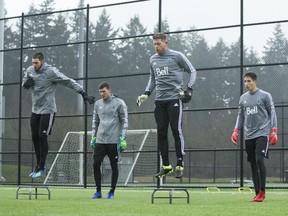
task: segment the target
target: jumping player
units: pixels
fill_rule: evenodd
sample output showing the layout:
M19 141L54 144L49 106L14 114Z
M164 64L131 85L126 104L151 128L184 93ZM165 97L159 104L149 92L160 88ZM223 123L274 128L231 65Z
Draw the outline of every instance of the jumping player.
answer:
M168 153L169 149L168 144L168 126L170 125L173 135L175 143L176 154L177 160L175 176L177 178L182 178L184 167L183 161L184 149L184 139L182 131L182 115L183 103L187 103L191 100L196 77L196 71L187 58L180 52L168 48L168 42L164 33L157 33L153 35L153 43L156 53L150 59L150 77L144 93L137 98L138 107L144 102L156 87L155 109L154 114L157 126L157 137L158 145L161 155L163 165L159 173L155 175L156 178L160 178L168 174L173 172L173 168L169 161ZM187 86L184 91L184 82L183 80L184 72L186 72L190 75L188 81Z
M46 169L45 163L48 152L48 137L51 133L52 128L56 112L57 112L55 97L56 88L58 84L68 87L81 94L85 102L87 101L91 104L93 104L95 99L93 96L89 96L77 82L61 73L57 68L53 67L45 62L43 54L39 52L34 54L32 58L32 66L28 67L24 75L22 85L25 89L30 89L32 98L32 112L30 120L30 123L34 148L36 155L37 163L34 171L29 176L33 178L37 178L43 175Z

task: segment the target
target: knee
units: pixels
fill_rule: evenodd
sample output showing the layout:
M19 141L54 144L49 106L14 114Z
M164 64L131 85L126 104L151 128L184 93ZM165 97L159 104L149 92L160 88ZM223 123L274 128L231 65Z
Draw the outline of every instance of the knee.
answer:
M94 169L99 168L100 168L101 164L101 161L97 160L94 160L93 165Z
M42 131L38 133L39 138L42 140L47 140L47 136L48 137L46 132L44 130L42 133Z
M110 165L112 169L113 170L118 169L118 164L116 160L114 161L112 161L111 160Z
M254 161L249 161L252 169L257 169L257 164L256 160Z
M259 166L259 164L263 164L264 162L264 157L262 156L258 156L260 157L256 157L256 162Z

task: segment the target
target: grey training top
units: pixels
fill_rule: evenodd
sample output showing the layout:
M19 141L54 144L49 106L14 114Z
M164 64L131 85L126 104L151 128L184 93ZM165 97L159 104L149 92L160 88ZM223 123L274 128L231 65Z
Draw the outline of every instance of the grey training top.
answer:
M277 119L273 100L271 95L267 92L260 89L257 89L255 92L251 93L249 91L245 93L240 97L239 104L237 120L235 126L235 128L241 129L244 124L244 132L245 140L249 139L253 139L262 136L268 136L271 132L271 128L277 128Z
M180 92L187 89L183 89L183 71L189 73L190 77L189 76L187 87L192 89L195 82L197 73L193 66L185 56L180 52L167 48L161 56L157 53L150 57L150 75L148 83L145 90L152 93L156 85L156 95L155 100L163 100L180 99Z
M83 90L82 86L78 84L75 80L69 78L62 73L56 68L44 62L42 66L39 71L35 71L34 67L30 66L24 73L22 85L23 86L25 81L27 80L29 76L33 78L35 82L35 86L31 87L32 103L32 112L36 114L46 114L53 113L57 112L57 109L55 99L55 95L57 83L75 90L78 93Z
M97 137L96 142L100 144L114 144L118 143L120 136L126 136L126 132L128 127L128 113L126 103L122 100L112 95L106 99L101 99L96 101L94 107L92 123L92 135Z

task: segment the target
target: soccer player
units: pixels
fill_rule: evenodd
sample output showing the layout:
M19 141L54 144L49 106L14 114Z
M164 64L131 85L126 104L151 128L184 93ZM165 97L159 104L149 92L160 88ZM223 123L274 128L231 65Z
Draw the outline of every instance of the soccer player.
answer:
M244 136L247 155L247 159L250 163L252 172L252 177L256 196L250 202L262 202L265 198L266 174L266 168L264 162L264 158L268 158L268 151L269 143L274 146L277 142L277 119L273 99L269 93L257 88L257 75L252 72L244 74L244 83L247 90L240 98L238 115L233 133L231 137L232 142L236 145L240 129L244 127Z
M39 52L34 54L32 58L32 66L28 67L24 74L22 85L25 89L31 90L32 102L32 112L30 120L30 124L32 135L32 139L37 160L37 164L35 169L29 176L33 178L37 178L43 175L46 169L45 163L48 152L48 136L51 132L55 116L57 111L55 99L55 94L57 83L75 90L77 93L81 94L85 102L87 101L91 104L94 103L94 97L88 95L76 81L66 76L58 70L45 62L43 54Z
M156 52L150 59L150 77L144 93L137 98L137 103L139 107L144 102L145 102L154 89L156 89L155 104L154 116L157 124L157 140L162 159L162 166L159 173L155 175L156 178L160 178L168 174L173 172L173 168L169 161L168 129L169 123L171 128L175 143L176 154L177 160L175 176L177 178L182 178L184 167L183 159L184 151L184 139L182 131L182 117L183 103L187 103L191 100L196 77L196 71L187 58L180 52L168 48L168 42L165 33L155 33L153 36L153 44ZM188 72L189 76L186 89L184 86L184 79L183 81L184 72Z
M124 151L127 147L126 138L126 133L128 126L128 116L127 107L124 101L114 96L112 93L110 85L108 82L104 82L99 85L99 92L102 98L95 102L93 114L92 125L92 138L90 144L94 150L93 155L93 160L94 176L96 187L96 191L92 198L95 199L102 198L101 185L101 172L100 168L104 158L107 155L109 158L112 171L111 182L111 188L107 195L106 199L110 199L114 198L114 194L118 178L119 173L118 168L118 162L120 159L120 153Z

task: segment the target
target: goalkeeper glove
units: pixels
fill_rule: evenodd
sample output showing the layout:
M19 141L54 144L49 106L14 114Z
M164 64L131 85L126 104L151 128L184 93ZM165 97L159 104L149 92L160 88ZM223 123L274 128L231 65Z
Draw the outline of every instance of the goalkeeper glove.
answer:
M87 101L90 103L88 104L93 104L95 102L95 98L92 96L90 96L83 90L78 93L81 94L85 103Z
M90 146L94 149L96 146L96 136L92 136L90 143Z
M24 82L23 86L25 87L23 88L29 89L29 88L34 86L35 84L35 82L32 77L28 76L28 79Z
M124 149L125 151L127 147L126 136L121 136L119 139L117 146L118 146L118 150L120 153L124 151Z
M183 103L189 103L191 101L192 97L193 89L189 88L187 88L187 90L180 92L180 99L181 99Z
M269 138L269 141L271 145L275 145L276 144L278 140L277 133L277 128L272 128Z
M150 92L146 91L145 93L137 97L136 104L137 102L138 107L140 107L142 103L144 103L148 98L150 94Z
M233 144L237 145L237 141L239 134L239 129L237 128L236 127L233 131L233 133L231 137L231 142L232 140Z

